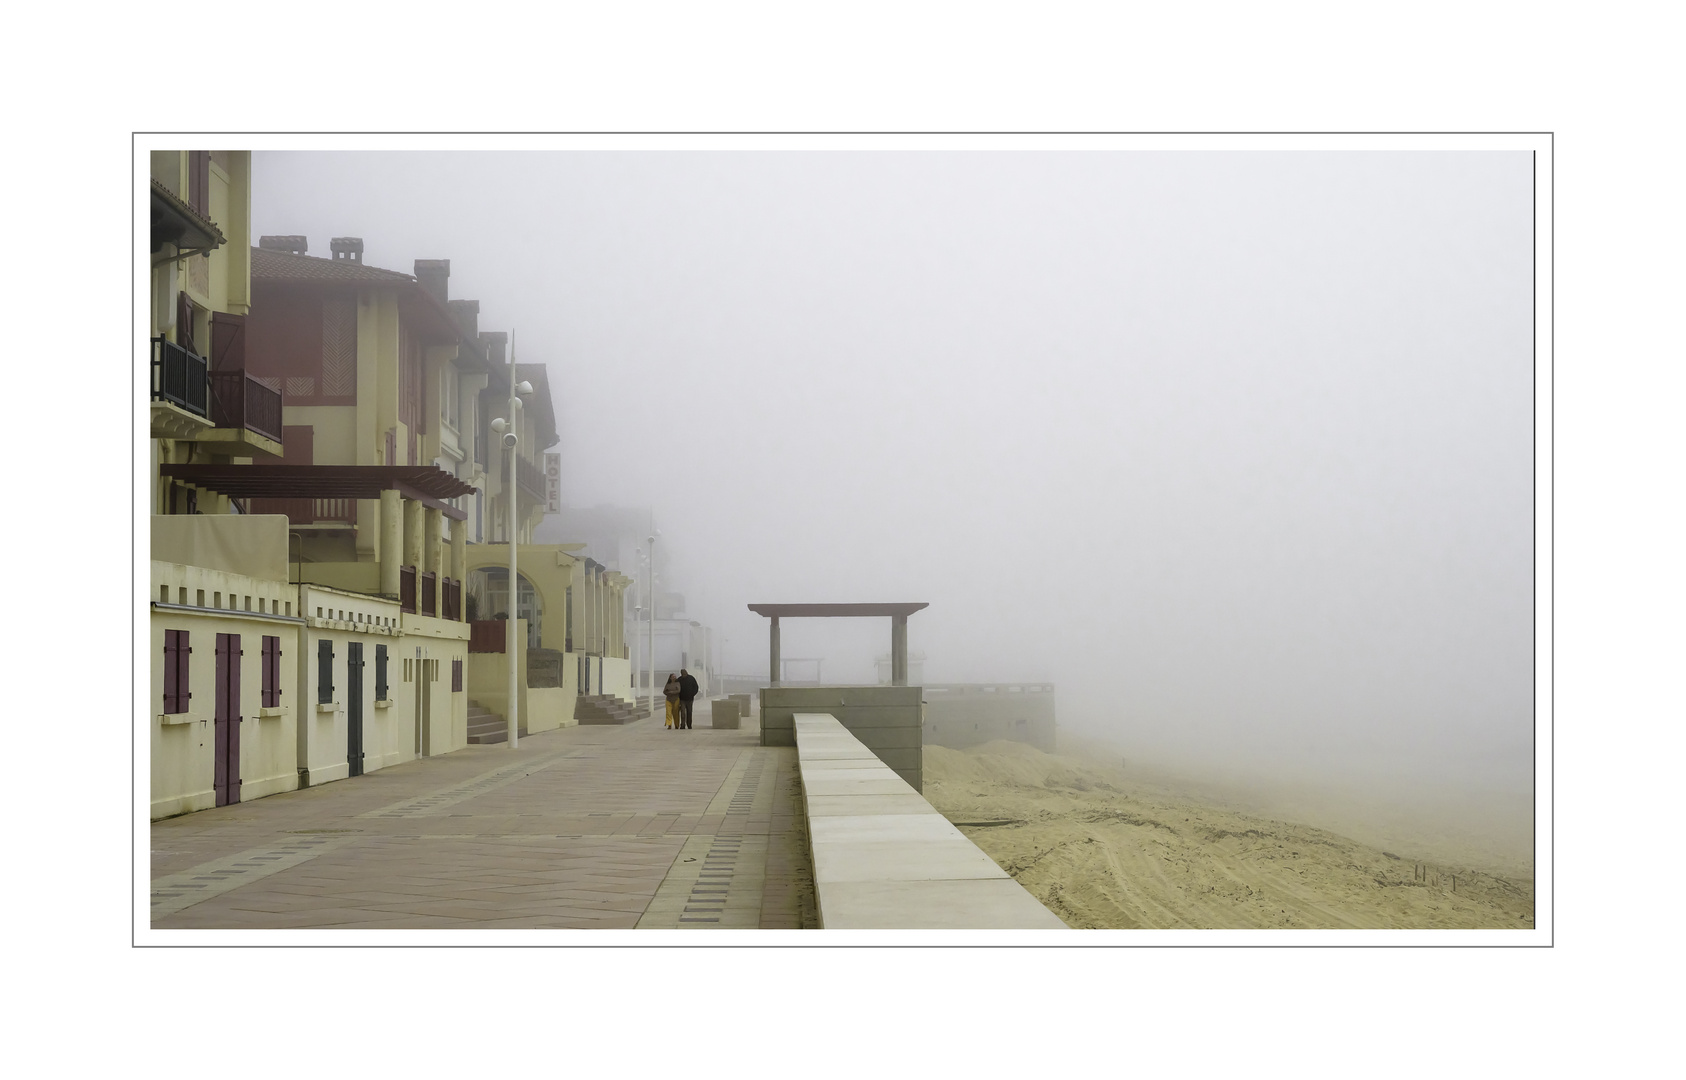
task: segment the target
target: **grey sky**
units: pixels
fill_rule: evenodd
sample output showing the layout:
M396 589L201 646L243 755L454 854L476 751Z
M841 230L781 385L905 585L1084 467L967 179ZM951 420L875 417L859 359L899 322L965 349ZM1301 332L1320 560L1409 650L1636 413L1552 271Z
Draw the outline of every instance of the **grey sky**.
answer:
M1532 749L1532 163L1528 153L934 152L256 154L253 232L306 234L316 255L333 235L363 236L368 263L408 271L414 258L452 259L451 295L480 299L482 328L514 329L520 360L550 364L569 503L653 505L691 614L729 635L728 667L765 670L765 622L743 610L748 601L929 600L909 626L930 680L1051 679L1059 684L1061 725L1182 752L1379 770L1431 763L1452 773L1513 777ZM825 655L827 679L868 679L888 626L798 623L786 627L785 655Z

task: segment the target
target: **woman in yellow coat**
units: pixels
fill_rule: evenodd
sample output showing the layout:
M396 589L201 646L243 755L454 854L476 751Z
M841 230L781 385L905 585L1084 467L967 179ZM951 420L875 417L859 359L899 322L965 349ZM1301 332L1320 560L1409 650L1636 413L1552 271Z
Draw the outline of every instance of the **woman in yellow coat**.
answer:
M672 729L679 727L680 689L679 680L677 674L670 674L664 688L664 694L666 701L666 728Z

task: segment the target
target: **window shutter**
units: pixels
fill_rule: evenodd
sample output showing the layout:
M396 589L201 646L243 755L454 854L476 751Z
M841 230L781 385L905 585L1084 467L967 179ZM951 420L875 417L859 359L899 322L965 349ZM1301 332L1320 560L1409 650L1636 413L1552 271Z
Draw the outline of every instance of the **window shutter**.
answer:
M463 690L463 661L455 658L452 662L452 692L460 692Z
M209 177L210 151L189 151L188 201L191 207L200 214L208 217Z
M281 696L279 661L281 653L279 636L264 636L262 653L263 661L263 672L262 703L264 707L277 707Z
M333 683L333 645L330 639L319 639L318 658L319 663L318 684L318 703L327 704L332 702L334 690Z
M215 371L236 371L245 369L245 316L221 312L211 312L211 345L210 368Z
M387 678L387 647L383 644L377 644L375 652L376 658L376 681L375 694L376 700L389 700Z
M164 691L163 712L167 714L186 712L187 685L185 656L187 632L167 629L165 633L164 656Z
M193 337L193 306L185 291L180 291L178 295L176 344L198 356Z

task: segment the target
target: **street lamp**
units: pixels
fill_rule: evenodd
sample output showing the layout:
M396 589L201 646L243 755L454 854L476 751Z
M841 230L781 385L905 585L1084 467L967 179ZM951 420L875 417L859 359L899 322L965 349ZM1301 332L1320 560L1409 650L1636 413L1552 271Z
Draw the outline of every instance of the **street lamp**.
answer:
M651 704L653 709L654 701L655 656L654 651L654 625L657 609L654 591L654 567L653 548L656 537L653 533L647 537L649 552L647 563L647 584L646 597L650 606L650 616L648 632L649 662L649 681Z
M508 412L509 420L499 417L492 420L490 427L508 451L508 467L505 475L506 519L506 541L509 547L506 617L506 649L508 669L507 740L510 749L516 749L518 744L518 684L517 621L519 595L517 565L517 502L516 479L518 435L517 429L522 403L519 395L530 394L534 391L529 381L515 382L514 334L511 329L509 376L511 386Z

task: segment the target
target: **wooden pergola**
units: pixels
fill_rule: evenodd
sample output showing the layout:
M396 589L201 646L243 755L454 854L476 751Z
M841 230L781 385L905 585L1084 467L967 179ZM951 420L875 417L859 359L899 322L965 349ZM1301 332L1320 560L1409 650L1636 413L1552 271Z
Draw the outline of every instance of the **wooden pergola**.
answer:
M770 658L769 677L773 686L780 685L780 617L890 617L891 624L892 685L907 686L907 641L906 628L908 615L928 607L926 602L908 603L753 604L747 605L750 611L770 618Z
M455 520L466 520L467 513L443 501L475 492L475 488L435 466L264 465L260 466L165 464L159 468L163 476L233 498L324 499L378 500L384 490L395 490L401 497L410 499Z

